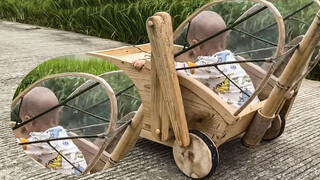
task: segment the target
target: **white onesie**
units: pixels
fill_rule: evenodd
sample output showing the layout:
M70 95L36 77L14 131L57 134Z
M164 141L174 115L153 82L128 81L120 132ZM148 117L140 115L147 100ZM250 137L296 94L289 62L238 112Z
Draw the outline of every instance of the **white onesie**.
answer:
M200 68L185 70L178 71L196 79L218 94L220 97L233 107L237 109L251 96L255 89L252 82L250 77L240 65L241 64L233 63L232 64L220 65L218 67L221 71L241 88L245 93L244 93L239 89L214 67L213 66L209 67ZM235 61L233 54L229 50L225 50L217 53L211 56L198 56L195 63L177 62L175 64L177 68L192 66L196 66L209 64L221 62L226 62ZM256 97L252 102L252 104L259 102L259 99Z
M50 144L54 147L67 159L75 166L73 166L69 163L51 147L46 143L37 143L26 145L24 145L24 149L27 154L40 163L49 169L54 170L61 173L68 174L77 175L81 174L87 166L86 162L82 153L75 144L71 140L67 139L68 140L50 141ZM58 126L49 129L43 132L31 132L28 140L20 138L20 142L29 142L41 140L45 140L55 138L68 137L68 136L64 128L60 126Z

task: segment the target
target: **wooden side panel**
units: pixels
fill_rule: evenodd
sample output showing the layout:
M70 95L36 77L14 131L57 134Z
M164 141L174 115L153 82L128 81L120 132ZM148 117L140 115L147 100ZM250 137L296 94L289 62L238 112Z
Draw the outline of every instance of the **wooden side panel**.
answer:
M257 104L253 105L249 105L246 109L239 114L240 117L234 124L228 125L225 131L224 137L218 140L217 146L219 146L236 136L241 134L246 131L246 130L251 122L256 112L263 107L266 101L262 101Z
M236 121L238 117L233 116L234 109L211 90L204 85L199 81L195 79L183 74L179 74L179 79L180 85L181 85L190 90L193 94L197 95L197 97L200 101L204 101L222 117L228 124L232 124ZM184 99L188 97L184 96L183 96ZM198 104L194 104L195 107ZM187 108L186 111L188 111Z
M196 129L202 131L216 142L217 139L213 139L216 137L222 138L222 137L227 126L227 122L222 118L222 116L215 111L215 109L204 100L200 98L190 90L182 86L181 88L182 90L183 97L185 108L186 115L189 129Z
M84 139L72 139L73 143L77 146L84 156L85 159L88 165L91 162L95 155L99 150L99 147L94 144L91 142ZM96 165L94 166L90 172L92 173L101 171L105 165L108 160L108 159L110 156L110 154L105 151L104 151L101 156ZM71 132L67 132L70 137L75 136L79 136L76 134Z
M197 129L202 131L209 135L218 144L219 139L225 130L228 124L233 124L239 118L232 115L233 111L229 109L229 105L225 102L217 95L198 81L185 75L180 74L178 75L187 121L189 129ZM99 52L89 54L105 59L114 64L124 71L132 80L139 91L144 106L143 129L141 136L156 142L161 142L161 140L156 141L154 137L151 139L151 120L152 122L151 113L151 92L150 87L151 77L151 73L150 69L144 68L140 71L136 70L131 64L131 62L122 61L116 57L109 56L107 51L103 54ZM168 121L169 125L164 125L165 121L161 121L162 127L161 139L167 142L166 145L170 142L172 142L172 130ZM161 114L163 112L165 107L163 105L160 109ZM169 132L169 134L165 134L163 132ZM165 126L168 129L163 130ZM126 49L122 49L125 53Z
M221 144L227 140L225 137L221 138L225 133L226 129L233 128L232 124L237 123L238 117L233 116L233 111L229 109L229 105L225 102L217 95L198 81L185 75L180 74L178 75L187 121L189 129L197 129L202 131L209 135L217 145ZM151 90L150 92L151 72L148 68L144 68L140 71L137 70L129 63L108 55L97 52L89 54L105 59L114 64L124 71L132 80L138 89L144 105L143 130L141 136L154 141L168 145L172 142L172 130L170 126L167 126L170 134L165 138L166 142L161 142L161 139L156 141L154 137L151 138L151 119ZM245 131L249 120L243 120L247 121L243 127L236 131L232 130L231 134L225 136L231 139L231 135L235 135Z
M267 72L258 66L252 63L241 63L241 66L246 72L250 77L253 83L255 88L257 88L261 82L262 82L265 77L267 73ZM272 75L269 79L267 83L261 92L259 93L258 98L261 100L263 100L267 99L272 90L275 85L278 78ZM238 56L237 58L239 58Z

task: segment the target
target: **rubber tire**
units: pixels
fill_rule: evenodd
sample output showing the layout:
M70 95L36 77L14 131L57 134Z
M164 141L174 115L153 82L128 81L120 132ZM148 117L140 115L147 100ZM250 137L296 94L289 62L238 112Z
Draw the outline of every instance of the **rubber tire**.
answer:
M262 140L265 141L272 141L276 139L282 135L284 131L286 123L286 121L284 115L280 113L279 115L281 123L280 124L280 132L279 130L278 134L271 138L267 138L263 137Z

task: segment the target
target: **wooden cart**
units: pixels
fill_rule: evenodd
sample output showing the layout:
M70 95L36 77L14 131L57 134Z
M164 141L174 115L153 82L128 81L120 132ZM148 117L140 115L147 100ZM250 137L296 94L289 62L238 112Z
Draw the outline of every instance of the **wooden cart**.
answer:
M114 144L111 151L104 151L110 145L110 138L103 141L100 149L95 145L80 139L74 141L87 157L94 159L85 172L93 172L110 167L115 163L121 160L134 145L139 136L172 147L175 161L177 165L183 173L192 178L203 178L216 169L219 160L218 147L235 137L242 137L243 144L250 147L258 147L262 139L271 140L276 138L282 134L284 125L300 86L302 79L309 71L304 71L317 44L320 40L320 10L318 13L308 31L298 45L284 53L284 26L283 19L278 11L271 3L264 0L252 0L269 9L274 15L277 22L279 34L276 53L273 58L285 63L285 68L279 68L277 63L273 64L269 69L265 70L252 63L241 63L241 65L253 80L256 90L245 104L238 110L233 109L214 92L198 81L188 76L177 73L174 64L174 55L182 50L182 46L174 44L174 40L186 25L190 21L198 14L212 5L227 0L217 0L204 6L192 15L173 33L170 14L162 12L158 13L148 19L146 25L150 43L136 46L128 46L114 49L87 53L90 55L104 59L114 64L130 77L138 90L143 104L134 116L131 122L121 129L113 129L109 125L109 132L116 132L108 137L119 137ZM146 66L139 71L132 66L132 60L147 59ZM246 19L252 12L258 10L255 6L237 20L240 21ZM259 104L249 104L257 95L260 100ZM246 61L241 57L236 57L240 61ZM274 75L275 73L282 74L279 78ZM107 93L113 97L111 90ZM320 59L318 54L315 63Z
M242 140L245 145L252 147L258 146L262 139L270 140L276 138L283 132L284 124L296 96L304 69L316 45L320 39L319 12L308 32L292 56L292 52L282 53L284 44L284 27L281 15L273 5L266 1L256 1L271 9L276 18L279 29L278 47L276 56L285 58L292 57L279 79L272 75L273 70L266 71L253 64L247 64L242 66L254 81L263 79L261 84L256 86L256 92L250 97L259 96L262 101L254 105L248 103L239 110L235 111L215 93L197 80L182 74L177 74L174 67L174 54L183 48L173 44L173 40L185 25L189 21L202 11L213 4L222 1L215 1L206 5L187 19L176 31L172 33L171 17L166 13L157 13L147 20L147 27L150 43L134 47L130 46L104 51L92 52L87 54L101 58L113 63L121 69L132 79L140 93L143 104L143 123L140 135L142 137L165 145L172 146L175 160L178 166L188 177L201 178L213 171L217 165L219 157L217 148L227 141L244 133ZM131 60L146 59L151 61L140 71L132 67Z

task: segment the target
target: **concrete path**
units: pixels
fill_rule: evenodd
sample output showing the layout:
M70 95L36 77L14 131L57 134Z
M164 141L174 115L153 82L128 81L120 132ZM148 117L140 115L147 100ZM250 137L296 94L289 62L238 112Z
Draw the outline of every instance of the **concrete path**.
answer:
M140 139L134 148L125 159L112 168L105 171L90 175L79 177L72 177L51 172L38 166L28 157L17 144L10 128L10 118L9 114L11 101L16 88L25 75L38 65L46 60L59 56L82 53L122 46L122 43L68 32L44 28L39 29L29 25L1 21L0 26L0 98L0 136L0 179L59 179L63 178L70 179L189 179L179 171L175 164L170 148L142 139ZM215 173L208 177L208 179L221 179L225 180L238 179L320 179L320 103L320 82L305 81L302 87L289 118L284 134L277 140L267 143L263 143L259 150L250 150L241 145L239 140L232 141L220 147L220 163Z

